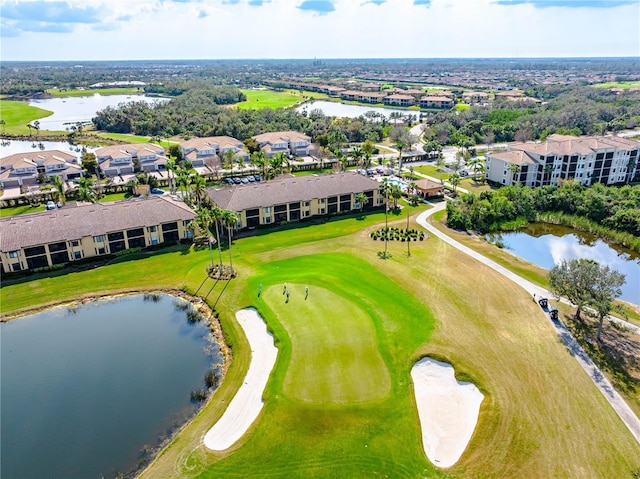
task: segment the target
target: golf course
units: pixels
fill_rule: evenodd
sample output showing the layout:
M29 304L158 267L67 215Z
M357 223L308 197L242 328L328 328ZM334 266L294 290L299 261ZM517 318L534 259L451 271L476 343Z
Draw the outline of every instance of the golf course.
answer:
M368 235L385 224L385 213L334 217L324 222L285 225L234 239L231 250L223 246L222 257L228 263L231 252L237 277L227 282L206 278L205 269L211 260L208 249L184 245L119 257L107 264L82 271L65 270L4 282L0 291L3 317L57 303L129 291L178 290L203 297L216 312L233 356L223 380L195 418L178 433L141 474L141 478L300 477L308 478L363 477L504 478L517 477L552 478L634 478L640 473L640 446L569 352L529 293L499 274L434 237L410 243L389 241L387 258L380 254L386 246ZM474 433L459 461L446 470L434 466L425 455L411 374L414 364L426 356L453 365L457 380L474 384L484 396ZM277 359L263 393L261 413L241 438L225 451L206 449L202 437L219 420L245 380L252 356L251 348L235 315L244 308L254 308L265 322L277 348ZM408 207L412 228L420 228L414 218L429 206ZM401 218L390 216L389 225L405 227L404 209Z

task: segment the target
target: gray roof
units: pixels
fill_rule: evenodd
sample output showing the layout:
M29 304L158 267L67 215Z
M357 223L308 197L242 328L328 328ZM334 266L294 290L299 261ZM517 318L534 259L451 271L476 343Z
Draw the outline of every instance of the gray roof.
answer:
M76 206L66 205L59 209L0 218L0 251L6 252L28 247L62 241L76 240L90 236L102 235L112 232L184 220L189 221L195 217L195 213L183 203L166 196L151 196L149 197L93 204L81 203Z
M376 190L380 189L380 184L371 178L352 172L345 172L332 174L300 176L284 176L267 182L243 184L220 188L208 188L208 194L212 201L222 208L238 212L248 209L300 201L307 201L332 196Z

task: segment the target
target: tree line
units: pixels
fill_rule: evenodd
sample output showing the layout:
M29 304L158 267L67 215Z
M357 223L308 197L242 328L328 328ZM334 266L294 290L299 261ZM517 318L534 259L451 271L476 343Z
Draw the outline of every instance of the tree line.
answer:
M466 193L447 203L447 224L455 229L476 231L486 233L541 220L545 213L560 213L574 217L580 217L604 228L597 232L608 230L617 234L610 237L618 242L640 252L640 186L605 186L599 183L591 186L585 186L573 180L564 182L557 186L550 185L533 188L518 185L503 187L497 190L490 190L479 193Z

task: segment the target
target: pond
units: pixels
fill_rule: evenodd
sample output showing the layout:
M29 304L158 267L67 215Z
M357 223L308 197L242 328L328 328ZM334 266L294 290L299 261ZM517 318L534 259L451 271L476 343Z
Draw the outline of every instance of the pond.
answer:
M398 112L404 115L414 115L419 118L420 112L417 110L406 110L387 108L368 106L363 106L327 101L314 101L295 108L299 112L305 111L310 112L316 109L322 110L326 116L344 117L355 118L371 111L384 115L388 118L392 112Z
M191 391L205 388L204 375L222 362L219 347L205 321L193 322L194 310L189 302L166 295L135 295L83 305L74 310L57 308L0 324L2 373L1 380L1 442L2 458L0 474L3 479L58 477L84 479L110 477L129 472L137 467L143 451L156 447L174 431L192 417L198 407L191 402Z
M40 99L30 100L29 105L51 111L55 114L39 119L41 130L64 131L79 122L90 122L97 112L104 109L109 106L115 107L122 103L127 103L135 101L143 101L149 103L169 101L165 98L149 97L142 95L101 95L97 93L89 96Z
M592 235L561 226L542 224L534 224L522 231L503 233L495 235L488 235L488 240L493 243L500 240L504 247L516 255L547 270L564 260L585 258L594 260L626 275L626 282L623 286L620 299L636 304L640 304L640 255L624 248L610 245Z
M83 145L81 144L72 145L66 141L36 141L14 140L5 140L0 145L0 158L4 158L11 155L19 153L36 152L44 150L50 151L53 150L58 150L78 155L82 149ZM87 151L93 151L99 147L86 146Z

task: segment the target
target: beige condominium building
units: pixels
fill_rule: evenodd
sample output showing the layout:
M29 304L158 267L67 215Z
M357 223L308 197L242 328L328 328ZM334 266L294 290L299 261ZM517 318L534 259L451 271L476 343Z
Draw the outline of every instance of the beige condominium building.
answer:
M191 232L187 227L196 214L183 203L166 196L152 196L142 198L93 204L85 203L74 205L68 204L59 209L42 212L0 218L0 257L2 272L6 273L41 268L114 253L126 249L139 247L143 248L162 243L174 243L191 237Z
M600 183L608 185L625 183L638 178L640 171L638 163L640 153L640 143L621 137L607 136L577 137L553 134L543 143L519 143L511 144L506 151L490 153L486 155L486 176L489 181L505 185L520 184L527 186L557 185L560 180L575 180L585 185Z
M366 209L383 205L385 199L380 193L380 184L371 178L352 172L344 172L332 174L301 176L284 176L267 182L251 184L242 184L230 187L208 189L209 199L219 207L239 213L238 229L253 228L258 226L306 219L312 217L360 210L361 206ZM358 202L357 197L361 192L368 198L363 206Z

